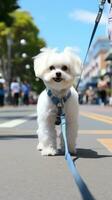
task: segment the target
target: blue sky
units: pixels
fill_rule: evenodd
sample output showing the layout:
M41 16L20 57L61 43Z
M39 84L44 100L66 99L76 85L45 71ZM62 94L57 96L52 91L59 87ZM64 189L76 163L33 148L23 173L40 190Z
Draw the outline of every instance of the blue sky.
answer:
M47 46L53 48L57 47L60 50L62 50L67 46L73 47L78 53L81 57L83 60L85 55L90 38L91 34L94 24L94 20L96 16L98 10L98 6L99 0L55 0L57 1L49 0L20 0L20 5L23 10L25 10L29 11L34 20L36 25L39 27L40 31L40 37L43 37L47 43ZM98 28L93 42L100 36L107 36L105 19L107 14L108 14L108 5L106 5L105 8L105 12L101 22Z

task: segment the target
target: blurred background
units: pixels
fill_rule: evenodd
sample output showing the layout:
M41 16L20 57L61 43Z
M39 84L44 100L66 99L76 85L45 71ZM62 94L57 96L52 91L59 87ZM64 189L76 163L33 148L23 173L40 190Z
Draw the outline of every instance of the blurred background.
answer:
M83 62L85 56L97 14L100 1L96 0L92 1L86 0L86 4L83 0L78 1L58 0L54 2L50 0L34 0L31 2L27 0L1 0L0 3L0 106L9 105L15 105L13 106L23 105L36 104L38 96L44 87L43 83L35 77L33 66L33 57L37 55L42 47L50 47L54 48L57 47L60 51L66 46L72 47L80 56ZM110 12L111 4L107 0L99 26L96 33L86 61L78 90L79 94L79 100L80 104L112 105L112 42L108 32L109 24L112 20L108 21L108 17Z

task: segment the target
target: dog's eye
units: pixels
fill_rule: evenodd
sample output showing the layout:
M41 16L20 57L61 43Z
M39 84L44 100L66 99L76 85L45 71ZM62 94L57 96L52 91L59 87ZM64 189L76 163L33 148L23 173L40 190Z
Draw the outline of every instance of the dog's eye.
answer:
M55 68L53 65L49 67L50 70L54 70Z
M68 69L69 68L65 65L63 65L62 68L63 71L67 71Z

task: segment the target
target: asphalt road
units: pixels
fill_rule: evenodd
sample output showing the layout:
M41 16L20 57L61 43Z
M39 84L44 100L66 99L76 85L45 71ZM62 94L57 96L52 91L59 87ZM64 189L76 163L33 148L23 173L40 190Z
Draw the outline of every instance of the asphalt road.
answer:
M69 200L82 200L78 189L69 170L66 162L64 156L46 157L42 157L36 149L37 142L36 131L36 106L23 106L16 108L12 107L8 107L0 108L0 200ZM78 152L77 158L75 162L78 170L83 179L91 192L94 196L96 200L112 200L112 107L86 106L80 106L79 130L79 134L77 142L77 146Z

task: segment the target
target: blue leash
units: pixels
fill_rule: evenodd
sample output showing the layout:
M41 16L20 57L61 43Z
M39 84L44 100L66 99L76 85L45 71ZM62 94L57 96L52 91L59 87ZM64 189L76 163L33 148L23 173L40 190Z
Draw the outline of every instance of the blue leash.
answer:
M83 63L84 68L83 66L80 76L80 77L76 86L76 90L78 90L78 89L81 79L82 74L86 63L86 61L90 48L95 34L99 23L104 9L104 7L106 0L100 0L99 8L98 13L96 17L94 26L91 36L89 44L87 50Z
M64 107L63 103L67 103L65 102L70 98L71 94L71 93L70 89L67 94L67 95L62 98L59 98L53 95L51 89L50 91L48 88L47 93L54 105L56 105L58 112L57 111L57 116L56 125L60 125L61 123L61 131L63 136L65 147L65 158L68 164L68 166L78 187L80 192L82 196L82 199L85 200L95 200L95 199L90 192L87 187L80 175L77 169L75 164L72 159L68 149L68 147L66 133L66 118L64 113L63 112L63 105Z
M65 147L65 158L67 162L69 168L78 187L81 194L83 200L95 200L95 199L88 189L85 183L81 177L77 169L75 164L72 159L68 149L68 147L66 133L66 121L65 114L61 114L61 131L63 136Z

